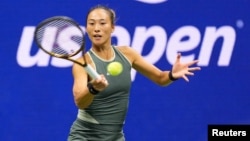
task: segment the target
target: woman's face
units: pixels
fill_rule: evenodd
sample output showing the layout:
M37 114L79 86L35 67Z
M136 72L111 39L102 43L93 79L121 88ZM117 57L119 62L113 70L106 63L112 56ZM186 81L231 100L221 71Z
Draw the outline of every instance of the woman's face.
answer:
M110 15L103 9L96 9L92 11L91 11L88 16L87 19L87 25L86 27L88 35L94 46L103 46L107 45L110 46L111 44L111 33L113 32L114 28L114 26L111 21Z

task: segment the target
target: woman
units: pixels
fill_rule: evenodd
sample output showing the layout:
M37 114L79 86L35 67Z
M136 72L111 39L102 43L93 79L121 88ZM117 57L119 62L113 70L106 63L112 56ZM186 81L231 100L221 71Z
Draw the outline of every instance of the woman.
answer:
M89 64L101 75L101 79L92 80L80 65L74 64L72 69L74 81L73 88L73 92L75 104L79 108L76 121L72 125L68 139L68 141L74 141L78 140L85 141L124 141L123 126L127 111L131 84L131 78L130 74L131 68L133 68L157 84L162 86L166 86L175 80L182 78L189 82L187 75L193 75L193 71L200 70L200 67L189 67L199 62L195 60L188 63L181 63L180 61L181 55L178 53L176 61L172 68L172 71L162 71L148 62L138 53L133 48L126 46L117 46L115 47L111 45L111 35L115 28L115 13L111 8L99 5L90 10L87 16L86 31L92 43L92 47L85 55ZM112 76L107 73L107 65L115 60L123 64L123 72L117 76ZM82 57L78 59L82 62Z

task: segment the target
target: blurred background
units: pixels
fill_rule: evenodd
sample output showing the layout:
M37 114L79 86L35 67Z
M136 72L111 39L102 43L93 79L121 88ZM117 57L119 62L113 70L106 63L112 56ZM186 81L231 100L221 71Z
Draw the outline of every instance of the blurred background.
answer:
M44 19L53 16L62 15L69 16L76 20L84 27L86 15L89 9L98 4L103 4L115 9L117 16L116 30L113 34L112 41L114 45L128 45L136 49L150 62L163 70L170 70L177 52L182 52L182 62L198 59L202 71L196 72L195 76L189 77L190 82L186 82L182 79L177 81L166 87L161 87L155 84L140 74L132 71L133 84L130 97L129 109L124 129L126 140L132 141L207 141L207 124L250 124L250 74L250 59L249 55L250 47L250 19L249 0L243 0L126 0L45 0L41 1L27 0L2 0L0 4L0 29L1 39L0 51L1 57L0 78L0 141L66 141L72 122L76 119L77 109L74 103L72 93L72 83L71 62L63 61L56 61L40 51L32 39L35 26ZM87 47L92 46L87 40Z

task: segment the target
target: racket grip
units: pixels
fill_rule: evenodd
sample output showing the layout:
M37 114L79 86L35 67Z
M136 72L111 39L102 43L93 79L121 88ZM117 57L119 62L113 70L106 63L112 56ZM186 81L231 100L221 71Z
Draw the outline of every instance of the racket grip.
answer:
M100 78L100 75L89 65L85 66L84 68L87 72L93 79L97 79Z

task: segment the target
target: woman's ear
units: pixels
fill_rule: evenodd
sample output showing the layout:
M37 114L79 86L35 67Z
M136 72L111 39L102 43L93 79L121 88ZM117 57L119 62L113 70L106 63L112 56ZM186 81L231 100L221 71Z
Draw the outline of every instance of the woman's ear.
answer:
M114 24L113 26L112 24L112 34L114 32L115 28Z

